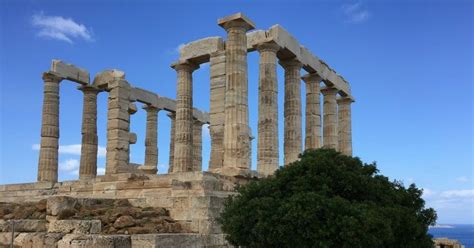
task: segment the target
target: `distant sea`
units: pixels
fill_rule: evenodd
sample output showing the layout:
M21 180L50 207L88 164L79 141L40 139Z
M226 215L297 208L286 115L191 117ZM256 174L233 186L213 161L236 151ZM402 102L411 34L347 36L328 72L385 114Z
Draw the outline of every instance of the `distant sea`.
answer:
M439 224L429 229L429 233L435 238L447 238L457 240L463 245L467 248L474 248L474 225L470 225L466 224L463 225L459 224Z

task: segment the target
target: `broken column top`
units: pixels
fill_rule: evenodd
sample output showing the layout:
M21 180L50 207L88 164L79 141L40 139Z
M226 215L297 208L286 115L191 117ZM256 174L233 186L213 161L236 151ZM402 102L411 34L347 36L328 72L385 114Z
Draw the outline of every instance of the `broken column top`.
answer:
M251 30L255 28L256 26L252 21L240 12L235 14L221 18L218 21L218 25L226 29L232 24L238 23L244 26L247 30Z

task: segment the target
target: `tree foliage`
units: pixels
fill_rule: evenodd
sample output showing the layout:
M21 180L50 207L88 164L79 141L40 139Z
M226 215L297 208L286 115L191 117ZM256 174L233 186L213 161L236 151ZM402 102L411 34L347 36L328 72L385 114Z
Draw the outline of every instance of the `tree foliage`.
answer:
M230 244L248 247L398 247L410 248L433 247L431 236L427 233L429 225L435 224L437 216L433 209L425 207L425 202L421 197L422 191L412 184L407 188L400 182L390 180L386 177L379 174L375 163L365 165L360 159L343 155L331 149L306 150L300 157L300 160L276 171L274 176L250 183L237 189L238 193L227 200L219 220Z

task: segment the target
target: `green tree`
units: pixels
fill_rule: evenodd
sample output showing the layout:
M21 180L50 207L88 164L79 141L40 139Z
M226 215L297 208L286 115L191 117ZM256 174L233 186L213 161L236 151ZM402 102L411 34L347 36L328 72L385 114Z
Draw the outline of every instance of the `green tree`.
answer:
M247 247L368 247L393 247L414 248L433 247L432 237L427 233L429 225L434 225L437 217L433 209L425 207L425 202L421 197L422 191L412 184L407 188L398 181L391 182L387 177L379 174L375 163L365 164L358 158L343 155L331 149L306 150L300 157L300 160L276 171L274 176L252 182L237 189L238 193L227 200L219 220L230 244Z

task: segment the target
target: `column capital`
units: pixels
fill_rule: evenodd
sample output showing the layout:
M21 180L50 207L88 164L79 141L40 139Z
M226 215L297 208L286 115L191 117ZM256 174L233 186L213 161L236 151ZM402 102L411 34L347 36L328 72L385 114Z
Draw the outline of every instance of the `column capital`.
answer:
M199 65L193 63L187 60L184 61L180 60L181 61L174 62L171 66L171 68L176 69L174 70L179 71L183 70L187 72L191 73L195 70L199 68Z
M176 113L174 112L170 112L166 114L168 115L167 116L172 119L176 118Z
M350 104L354 102L355 101L351 98L346 96L344 97L337 98L337 103L340 104Z
M251 20L241 13L240 12L238 13L224 17L218 20L218 25L225 29L227 31L228 31L234 28L244 29L245 32L250 30L255 29L255 25Z
M62 81L63 79L63 77L62 77L57 74L53 72L44 72L42 75L42 77L43 81L56 82L58 83Z
M143 109L147 112L158 112L163 109L147 104L146 104L141 108Z
M307 74L301 77L301 78L304 82L309 83L315 82L320 83L322 79L322 78L319 74L315 73L311 73Z
M281 47L276 43L274 41L271 41L267 42L261 43L255 46L256 49L260 52L268 51L273 52L275 53L279 51Z
M295 58L291 59L285 60L280 60L279 63L283 68L287 70L288 69L294 68L301 69L303 65L300 61Z
M97 94L101 91L98 87L91 85L82 85L78 87L77 88L77 89L85 93L93 93Z
M206 124L206 123L198 119L194 119L194 124L197 125L198 125L198 124L202 126L202 125Z
M334 87L324 87L322 88L321 88L320 92L324 95L336 95L339 91L340 90Z

